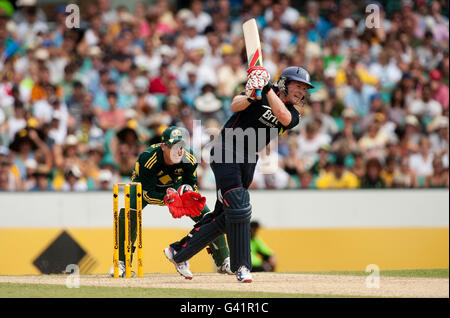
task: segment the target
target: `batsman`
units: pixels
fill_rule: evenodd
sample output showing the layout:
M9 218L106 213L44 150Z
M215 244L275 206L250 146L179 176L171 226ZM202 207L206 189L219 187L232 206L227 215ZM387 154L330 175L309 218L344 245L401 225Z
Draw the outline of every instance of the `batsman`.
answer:
M197 161L191 149L186 149L183 129L172 125L164 131L161 138L161 143L153 144L140 154L137 161L131 178L131 182L138 182L142 184L143 195L142 208L148 205L168 206L170 212L174 218L180 218L187 215L196 223L201 221L204 216L211 212L206 203L206 198L201 196L198 192L197 177ZM226 274L231 274L229 252L224 235L221 235L210 244L207 250L211 254L219 273ZM125 209L121 208L119 215L119 276L123 276L125 272L125 253L124 249L125 233ZM130 225L132 246L132 255L135 249L134 243L137 236L136 197L136 187L131 185L130 194ZM185 261L182 274L186 279L191 279L192 275L189 270L189 264ZM114 268L110 269L110 276L114 275Z
M191 230L188 236L178 242L174 242L164 250L166 257L174 264L177 271L182 273L185 262L201 250L212 241L226 233L230 255L230 265L231 271L235 272L238 282L247 283L252 282L251 268L250 231L250 222L252 211L248 189L252 181L258 157L255 153L261 151L273 139L299 124L300 115L296 107L301 107L308 90L313 87L310 81L310 74L304 69L297 66L292 66L285 69L275 85L269 81L270 77L268 71L259 65L248 70L248 79L245 91L233 98L231 108L234 113L225 124L211 150L211 161L210 165L215 177L217 193L217 199L214 212L209 214ZM261 99L257 99L256 90L261 90Z

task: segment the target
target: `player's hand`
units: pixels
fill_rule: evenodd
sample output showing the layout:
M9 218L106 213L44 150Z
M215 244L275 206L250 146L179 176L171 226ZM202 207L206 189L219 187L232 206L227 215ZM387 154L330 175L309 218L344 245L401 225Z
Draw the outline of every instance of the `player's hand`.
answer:
M270 75L269 73L264 67L260 66L254 66L250 68L249 68L247 72L247 77L248 79L246 87L249 86L249 88L256 89L261 89L265 86L266 86L270 79Z
M206 203L206 198L202 196L201 195L200 193L192 191L186 191L188 192L184 192L181 196L181 200L182 200L185 213L185 215L193 217L199 216L204 208Z
M270 79L270 75L264 67L260 66L254 66L248 69L247 74L248 79L245 87L246 97L253 99L257 98L256 93L257 90L261 90L265 86L266 86Z
M174 218L180 218L184 215L184 211L183 202L179 194L176 190L172 188L168 188L166 191L166 195L164 197L164 201L170 212Z

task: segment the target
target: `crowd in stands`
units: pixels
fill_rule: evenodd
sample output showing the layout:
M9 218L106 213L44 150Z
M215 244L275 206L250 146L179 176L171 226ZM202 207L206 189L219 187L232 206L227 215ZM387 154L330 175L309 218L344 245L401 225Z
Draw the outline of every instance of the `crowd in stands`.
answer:
M138 153L159 140L163 130L170 125L185 127L192 137L199 122L202 146L211 138L206 132L217 131L231 114L230 105L233 96L243 91L247 76L247 61L242 33L242 22L253 17L257 20L263 45L263 59L272 81L276 81L284 68L292 65L301 66L310 72L314 87L301 110L301 124L279 138L277 147L259 161L252 189L449 188L449 33L448 0L358 1L221 0L215 1L193 0L187 3L166 0L142 1L131 8L124 4L113 8L109 0L82 1L79 27L68 28L65 5L43 8L33 0L18 0L14 5L7 0L0 0L0 191L73 191L110 190L114 182L129 181ZM215 189L214 176L200 153L198 172L199 189ZM368 4L376 5L376 10L365 12Z

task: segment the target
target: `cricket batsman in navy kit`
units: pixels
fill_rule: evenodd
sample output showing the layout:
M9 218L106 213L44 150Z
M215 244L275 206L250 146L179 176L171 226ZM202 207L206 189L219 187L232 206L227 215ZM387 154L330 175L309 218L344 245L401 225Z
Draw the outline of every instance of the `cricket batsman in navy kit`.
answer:
M165 255L175 266L180 275L192 277L187 261L220 235L226 233L230 256L231 271L235 273L238 281L248 283L252 282L251 267L250 232L251 207L248 189L252 181L258 157L256 152L261 151L274 138L299 124L300 115L294 105L302 105L308 89L313 88L309 74L305 69L295 66L286 68L281 74L276 84L271 83L269 74L264 67L258 66L248 69L248 80L244 92L234 97L231 104L231 109L234 113L225 124L211 150L211 167L216 179L217 200L214 211L203 216L186 237L172 244L164 250ZM262 95L261 99L256 99L256 92L260 88Z

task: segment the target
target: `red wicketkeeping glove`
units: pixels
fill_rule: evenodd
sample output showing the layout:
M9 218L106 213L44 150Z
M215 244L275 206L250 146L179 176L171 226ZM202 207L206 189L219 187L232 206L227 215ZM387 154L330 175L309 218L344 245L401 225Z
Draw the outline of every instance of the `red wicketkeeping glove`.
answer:
M184 192L181 196L181 199L183 203L184 209L184 214L188 216L195 217L200 215L202 210L204 209L206 201L205 197L201 196L201 194L193 191L186 191L188 192Z
M180 196L176 190L172 188L168 188L166 191L166 195L164 197L164 201L170 212L174 218L180 218L184 215L184 211L183 202Z

